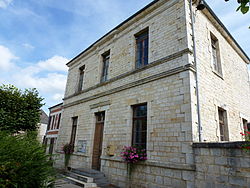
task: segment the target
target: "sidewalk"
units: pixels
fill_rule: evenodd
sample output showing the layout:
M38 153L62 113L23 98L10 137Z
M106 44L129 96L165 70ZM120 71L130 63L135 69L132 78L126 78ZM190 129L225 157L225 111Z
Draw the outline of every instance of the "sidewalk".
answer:
M71 184L63 179L57 179L55 182L55 188L80 188L80 186L76 186L78 185Z

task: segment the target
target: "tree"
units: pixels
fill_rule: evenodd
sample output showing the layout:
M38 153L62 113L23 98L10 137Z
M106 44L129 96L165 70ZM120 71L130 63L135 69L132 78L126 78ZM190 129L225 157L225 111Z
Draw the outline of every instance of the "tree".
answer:
M33 131L37 129L37 125L40 119L40 110L38 110L42 107L42 103L43 98L39 97L39 92L35 89L26 89L23 91L17 88L12 85L2 85L0 88L0 131L7 131L11 133L17 133L20 131Z
M239 2L239 7L237 8L237 12L239 10L244 14L248 12L249 10L249 8L250 0L237 0L238 4ZM230 0L225 0L226 2Z

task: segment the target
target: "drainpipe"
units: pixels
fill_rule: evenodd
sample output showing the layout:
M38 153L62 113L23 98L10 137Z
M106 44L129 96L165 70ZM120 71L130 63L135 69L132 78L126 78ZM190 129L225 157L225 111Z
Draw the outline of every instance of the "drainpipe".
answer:
M193 50L194 62L195 68L196 88L197 104L197 108L198 124L198 130L199 138L199 142L202 142L202 128L201 124L200 109L200 102L199 93L198 70L197 62L196 47L195 39L194 22L194 15L192 9L192 0L190 0L190 4L189 9L190 7L191 20L192 34L193 46Z

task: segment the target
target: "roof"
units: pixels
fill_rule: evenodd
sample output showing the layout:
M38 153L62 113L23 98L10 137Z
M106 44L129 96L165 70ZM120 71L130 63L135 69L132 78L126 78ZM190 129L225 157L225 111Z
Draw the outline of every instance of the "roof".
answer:
M248 60L250 63L250 58L248 56L241 47L230 33L226 27L225 26L216 15L214 12L204 0L204 6L205 4L206 8L208 11L218 23L229 36L236 45L241 51Z
M92 44L87 48L75 57L66 64L67 65L68 65L76 59L86 52L91 48L97 43L107 36L114 31L126 23L131 20L145 10L153 5L159 1L161 0L154 0L143 8L138 11L134 14L118 25L114 28L99 39Z
M63 105L63 103L58 103L60 104L57 104L48 108L49 109L55 108L55 107Z
M49 123L48 122L48 116L41 108L40 113L40 123L45 124Z
M155 4L161 0L154 0L143 8L138 11L134 14L118 25L110 31L96 41L83 51L75 57L69 61L66 65L68 65L72 62L78 58L90 49L96 44L111 33L119 28L131 20L142 12ZM206 2L204 0L204 3L206 7L209 12L214 18L218 23L225 31L236 45L248 60L250 63L250 58L248 56L240 46L227 29L224 25L219 19Z

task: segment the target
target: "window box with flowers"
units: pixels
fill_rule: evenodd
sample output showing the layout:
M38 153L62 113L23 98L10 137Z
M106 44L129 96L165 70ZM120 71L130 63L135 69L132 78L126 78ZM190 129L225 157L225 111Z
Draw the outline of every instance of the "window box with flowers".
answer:
M129 183L131 179L131 177L132 171L134 167L135 164L140 162L143 161L147 160L147 154L145 149L142 149L138 147L126 146L124 146L122 153L121 151L121 156L125 163L127 163L127 172Z

